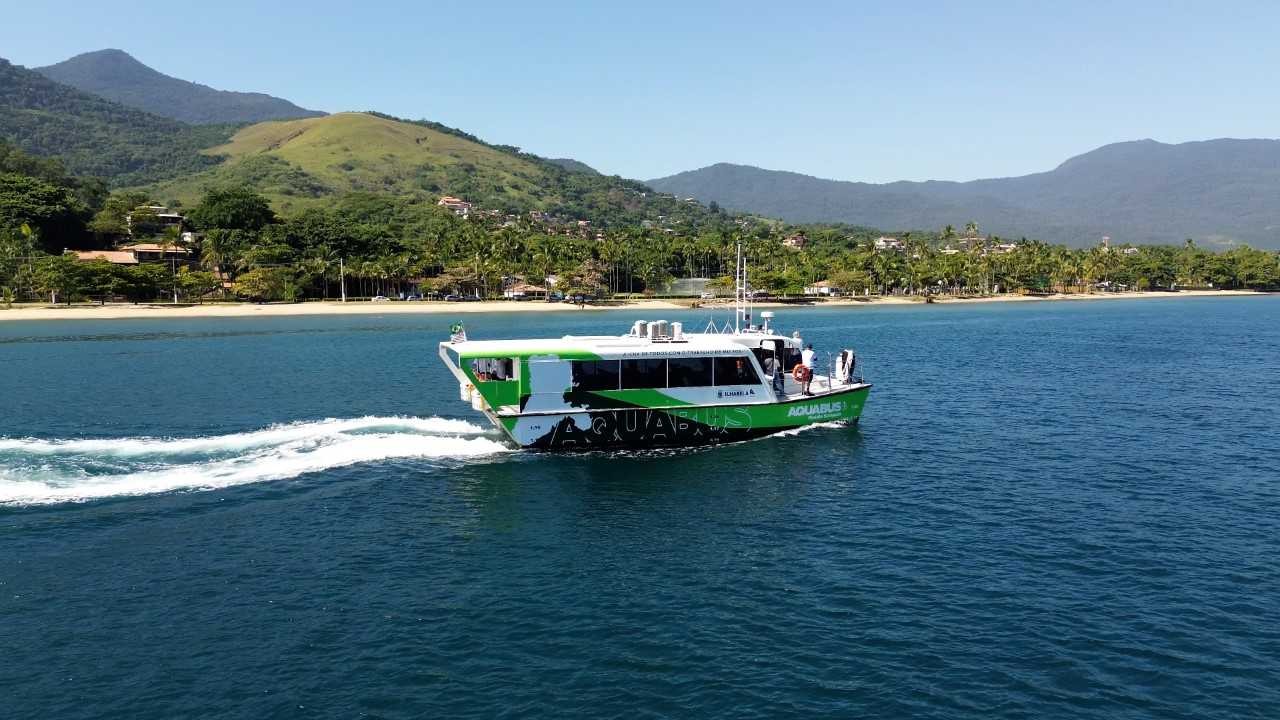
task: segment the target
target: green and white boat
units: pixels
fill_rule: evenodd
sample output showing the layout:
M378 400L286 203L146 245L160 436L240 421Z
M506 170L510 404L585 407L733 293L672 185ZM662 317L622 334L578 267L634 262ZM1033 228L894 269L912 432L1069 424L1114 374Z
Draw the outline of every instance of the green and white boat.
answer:
M861 378L852 349L833 354L823 367L814 367L806 394L803 370L796 372L804 345L800 334L784 335L771 328L772 312L761 313L762 325L752 324L744 268L741 263L734 322L721 329L711 323L703 333L686 333L680 322L636 321L627 334L619 336L566 336L555 339L499 340L468 340L458 325L450 341L440 343L440 356L459 383L461 398L486 416L522 448L584 450L613 447L644 448L714 444L746 440L817 423L857 422L871 386Z

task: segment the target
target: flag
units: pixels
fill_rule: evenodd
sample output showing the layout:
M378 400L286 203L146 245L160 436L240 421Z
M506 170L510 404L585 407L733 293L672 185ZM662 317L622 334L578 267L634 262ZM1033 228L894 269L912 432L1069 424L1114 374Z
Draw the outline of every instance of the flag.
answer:
M464 327L460 321L451 325L450 330L451 334L450 338L450 342L453 343L465 342L467 339Z

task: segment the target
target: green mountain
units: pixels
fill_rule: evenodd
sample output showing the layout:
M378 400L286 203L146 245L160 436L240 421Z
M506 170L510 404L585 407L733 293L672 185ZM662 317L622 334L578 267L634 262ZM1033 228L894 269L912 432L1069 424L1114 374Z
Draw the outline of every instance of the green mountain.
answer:
M0 60L0 137L35 155L60 157L73 174L107 178L113 186L147 189L157 201L193 204L211 189L245 185L265 194L281 214L329 203L350 193L367 193L433 203L442 195L455 195L473 203L477 210L521 215L538 210L567 221L587 220L594 226L634 226L648 220L652 227L688 230L724 221L705 207L656 193L641 183L603 175L576 161L544 159L510 146L487 143L463 131L430 121L407 121L372 112L262 122L238 128L228 125L193 125L143 112L53 81L36 72Z
M226 158L224 162L205 171L154 184L148 188L159 201L195 202L211 188L245 184L266 195L283 214L331 202L333 198L356 191L423 200L451 194L473 203L479 209L521 214L536 210L574 220L587 219L598 225L638 224L647 219L657 224L690 226L718 219L704 207L660 195L639 182L573 170L509 146L491 145L459 130L428 121L406 121L379 114L351 112L298 120L263 122L241 129L227 143L205 149L206 156Z
M224 91L165 75L143 64L122 50L107 49L78 55L62 62L34 70L52 80L121 104L157 115L192 124L248 123L277 119L288 119L321 116L322 112L304 109L286 100L260 93Z
M114 185L139 184L199 171L217 165L219 158L199 151L226 141L235 129L226 125L192 126L121 105L53 81L38 73L0 59L0 137L35 155L60 157L72 174L109 178Z
M1177 243L1188 237L1209 245L1251 244L1256 247L1280 248L1280 141L1223 139L1172 145L1147 140L1109 145L1068 160L1052 171L1019 177L957 182L901 182L877 184L838 181L747 166L722 164L649 181L653 188L732 208L799 222L839 222L895 229L933 229L977 220L985 231L1007 237L1023 236L1078 246L1096 244L1103 235L1128 243Z

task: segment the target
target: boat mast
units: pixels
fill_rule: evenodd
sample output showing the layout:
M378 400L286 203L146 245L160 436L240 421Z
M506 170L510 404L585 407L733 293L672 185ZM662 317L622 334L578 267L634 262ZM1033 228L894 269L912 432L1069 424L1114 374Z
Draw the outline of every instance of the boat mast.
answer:
M735 270L735 316L734 333L741 333L744 319L749 330L751 323L751 301L749 290L747 259L742 249L740 242L737 246L737 254Z

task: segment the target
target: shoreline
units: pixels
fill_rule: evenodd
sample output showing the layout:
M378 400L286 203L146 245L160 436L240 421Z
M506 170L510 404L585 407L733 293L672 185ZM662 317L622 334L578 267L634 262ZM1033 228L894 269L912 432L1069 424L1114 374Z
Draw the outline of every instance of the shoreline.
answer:
M162 318L210 318L387 315L412 315L494 313L579 312L707 309L712 310L731 308L732 304L726 301L703 304L694 309L692 301L666 300L625 301L616 305L578 307L574 305L536 301L496 301L470 302L417 302L321 301L274 304L235 303L216 303L197 305L135 304L17 305L7 310L0 308L0 321L45 320L65 319L70 320ZM1055 294L1040 296L1010 295L952 298L939 298L933 305L943 305L1000 302L1083 301L1122 299L1209 297L1266 297L1277 293L1242 290L1191 290L1174 292L1140 291L1105 293ZM766 301L753 303L756 308L860 307L891 305L926 305L920 297L876 296L863 299L844 298L805 304Z

